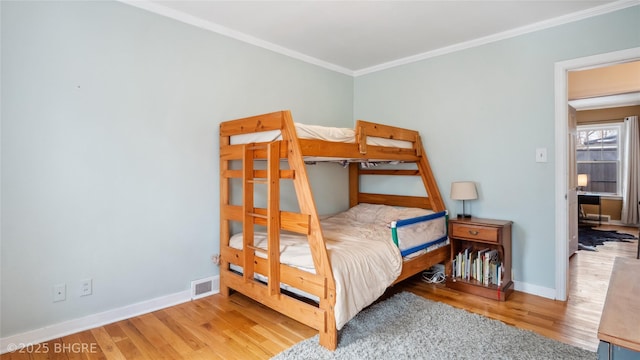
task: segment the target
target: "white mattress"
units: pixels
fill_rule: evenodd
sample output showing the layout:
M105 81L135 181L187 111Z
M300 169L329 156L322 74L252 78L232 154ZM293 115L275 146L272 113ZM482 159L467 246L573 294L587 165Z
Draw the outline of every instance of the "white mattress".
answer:
M428 210L413 208L399 208L382 205L360 204L344 212L321 220L325 243L329 254L336 286L336 323L338 330L362 309L370 304L383 294L386 289L395 281L401 272L403 259L398 248L393 242L389 225L394 220L415 217L433 213ZM280 262L314 273L314 266L306 236L282 232L280 240ZM267 234L255 232L254 246L267 250ZM230 246L237 249L242 249L242 233L231 236ZM429 239L430 234L425 234L425 239ZM257 256L265 256L258 252Z
M308 125L299 123L295 123L296 131L299 139L310 139L323 140L332 142L351 143L355 143L356 132L352 129L348 128L329 127L316 125ZM280 130L274 130L270 131L258 132L231 136L230 140L230 144L242 144L262 142L269 142L283 139ZM374 137L367 137L367 144L370 145L412 149L412 143L407 141L389 139Z

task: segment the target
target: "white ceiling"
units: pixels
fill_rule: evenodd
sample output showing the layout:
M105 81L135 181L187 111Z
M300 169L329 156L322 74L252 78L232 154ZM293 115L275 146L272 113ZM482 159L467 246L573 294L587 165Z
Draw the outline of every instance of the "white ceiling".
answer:
M126 3L170 17L337 71L354 76L478 45L640 4L640 0L557 0L535 1L519 0L497 1L319 1L207 1L121 0Z

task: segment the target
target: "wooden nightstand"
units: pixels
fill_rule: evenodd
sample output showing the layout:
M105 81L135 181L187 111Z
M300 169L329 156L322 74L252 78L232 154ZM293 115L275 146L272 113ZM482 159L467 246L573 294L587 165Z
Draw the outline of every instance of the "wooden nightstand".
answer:
M449 220L449 233L451 252L451 260L447 265L447 286L454 289L497 300L505 301L513 291L513 283L511 279L511 221L474 218L455 218Z

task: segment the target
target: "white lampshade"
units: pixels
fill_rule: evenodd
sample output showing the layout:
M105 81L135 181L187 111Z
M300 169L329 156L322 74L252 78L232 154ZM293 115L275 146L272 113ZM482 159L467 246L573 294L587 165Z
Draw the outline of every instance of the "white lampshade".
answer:
M588 175L586 174L578 174L578 180L577 178L578 186L584 187L587 186L588 180Z
M476 190L475 183L470 181L461 181L459 182L453 182L451 185L451 191L450 195L451 199L456 200L473 200L478 198L477 192Z

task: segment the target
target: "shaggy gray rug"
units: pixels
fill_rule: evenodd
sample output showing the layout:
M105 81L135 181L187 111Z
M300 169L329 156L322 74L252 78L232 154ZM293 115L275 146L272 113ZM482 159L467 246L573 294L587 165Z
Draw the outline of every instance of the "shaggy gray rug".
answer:
M318 345L318 335L301 342L275 356L275 360L304 359L384 359L388 360L409 359L551 359L596 359L596 353L562 343L470 312L452 307L446 304L434 302L408 292L402 292L384 301L367 308L346 324L340 332L338 347L333 353Z

